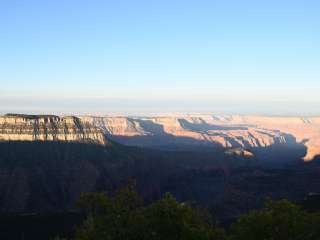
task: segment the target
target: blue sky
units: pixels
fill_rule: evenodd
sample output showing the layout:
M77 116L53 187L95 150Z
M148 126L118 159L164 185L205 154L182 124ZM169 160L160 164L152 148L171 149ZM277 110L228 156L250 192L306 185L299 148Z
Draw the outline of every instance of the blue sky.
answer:
M191 1L169 0L117 0L111 1L85 0L1 0L0 8L0 112L36 112L101 113L116 112L120 113L181 112L207 112L284 114L320 114L320 2L305 0L275 0L247 1L229 0L213 1L195 0Z

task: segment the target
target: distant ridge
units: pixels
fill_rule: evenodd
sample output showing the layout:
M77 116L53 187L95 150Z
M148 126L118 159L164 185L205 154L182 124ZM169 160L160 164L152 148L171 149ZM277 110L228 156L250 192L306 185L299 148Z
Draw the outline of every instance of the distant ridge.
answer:
M82 122L79 118L72 116L61 117L53 115L38 115L16 114L10 113L0 117L0 141L65 141L89 143L94 143L104 145L108 143L102 131L96 127L87 122Z
M12 113L8 113L3 116L10 117L24 118L31 119L44 118L55 117L59 117L55 115L39 114L40 115L32 114L26 114Z
M271 146L276 144L297 145L303 145L308 149L304 158L305 161L312 160L315 156L320 155L320 117L294 117L235 115L186 114L177 114L177 115L138 117L96 117L88 116L81 117L82 120L90 123L102 129L106 135L123 144L136 146L159 147L194 145L219 145L226 148L241 148L245 149L265 147Z

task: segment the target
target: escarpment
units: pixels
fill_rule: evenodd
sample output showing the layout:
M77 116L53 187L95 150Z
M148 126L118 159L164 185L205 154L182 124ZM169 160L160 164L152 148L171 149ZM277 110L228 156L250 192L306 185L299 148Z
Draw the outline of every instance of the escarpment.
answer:
M107 143L102 130L97 127L90 124L90 123L81 121L79 118L73 116L61 117L53 115L32 115L12 114L8 114L0 117L0 141L65 141L70 142L93 143L104 145Z
M201 117L173 117L170 116L166 117L135 118L125 117L84 117L83 120L92 124L102 129L107 135L123 144L145 146L151 146L184 145L208 145L212 144L227 148L232 148L236 147L249 148L267 147L276 144L286 144L288 140L286 135L279 131L274 129L265 129L254 125L244 124L236 124L232 125L216 123L207 118Z
M281 117L259 116L219 115L200 115L202 114L180 115L173 115L149 117L84 117L83 121L89 122L103 130L110 138L127 145L154 147L160 146L163 147L175 145L175 146L192 145L215 144L227 148L263 148L281 144L286 146L299 145L306 147L306 152L304 158L305 161L309 161L320 155L320 117Z

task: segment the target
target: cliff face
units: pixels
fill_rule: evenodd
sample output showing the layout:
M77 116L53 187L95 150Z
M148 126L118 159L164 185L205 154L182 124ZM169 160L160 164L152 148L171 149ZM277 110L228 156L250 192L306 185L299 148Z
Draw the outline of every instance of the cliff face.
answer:
M60 117L52 115L30 115L8 114L0 117L0 141L63 141L91 143L106 144L105 136L101 130L87 122L82 122L79 118L71 116L67 117Z
M107 190L115 184L118 184L123 175L130 176L127 171L131 170L123 167L123 162L128 163L129 153L124 149L118 149L112 145L106 146L98 144L89 144L81 142L69 141L1 141L0 146L0 212L43 212L60 211L73 208L76 201L82 192L97 191L100 189Z
M160 146L181 145L217 144L223 147L232 148L262 148L272 146L276 144L284 144L289 146L291 143L296 144L303 145L307 148L307 152L304 157L305 161L312 160L315 156L320 155L320 118L279 117L251 116L223 115L172 115L174 116L154 117L139 117L135 118L125 117L84 117L83 120L89 122L103 130L105 134L124 144L130 145L154 147Z
M149 146L160 145L165 146L173 143L178 144L189 144L193 145L202 144L215 144L226 148L241 147L245 148L258 147L267 147L276 144L287 143L287 135L275 129L266 129L258 127L254 125L244 124L228 124L216 123L207 118L199 117L165 117L143 118L109 117L102 118L98 117L86 117L82 120L88 122L102 129L108 135L125 144L128 142L133 145ZM153 141L159 137L159 141Z
M296 138L297 142L305 145L307 149L307 153L304 157L305 161L310 161L316 156L320 155L320 117L277 117L255 116L233 116L226 120L225 119L225 123L230 124L255 124L259 127L267 129L276 129L282 132L287 133L292 135Z
M204 115L189 115L157 117L72 117L61 117L50 115L17 115L10 114L0 117L0 141L64 141L90 143L95 143L105 145L107 142L105 136L126 145L149 147L178 147L206 145L216 145L227 148L241 148L245 149L258 148L262 148L280 144L285 145L290 145L291 143L303 145L307 148L307 152L304 158L306 161L311 160L316 156L320 154L320 118L276 117L252 116L238 116L234 115L230 116Z

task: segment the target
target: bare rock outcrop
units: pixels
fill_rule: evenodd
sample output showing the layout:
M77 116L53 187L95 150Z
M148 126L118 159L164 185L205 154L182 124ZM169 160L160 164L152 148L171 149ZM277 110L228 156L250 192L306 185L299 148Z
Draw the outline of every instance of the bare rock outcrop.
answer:
M102 144L103 145L107 143L102 130L97 127L90 124L90 123L81 121L79 118L72 116L62 117L51 115L32 115L12 114L8 114L0 117L0 141L65 141L78 142Z
M112 137L124 144L128 143L128 139L132 139L129 145L145 146L149 147L159 145L163 146L176 144L181 145L186 144L190 145L205 144L212 144L219 145L226 148L255 148L268 147L275 144L285 144L288 142L287 135L277 129L257 126L256 124L243 122L235 123L229 123L230 119L226 117L221 120L213 116L165 116L162 117L85 117L81 119L100 128L109 136ZM160 141L154 141L157 137Z
M215 143L227 148L266 147L276 144L288 144L293 139L287 136L289 135L294 138L297 144L305 145L307 152L303 159L308 162L320 154L320 117L290 117L235 115L200 115L202 114L180 115L176 114L159 117L137 117L133 118L127 117L86 117L85 120L101 128L106 134L121 140L122 136L126 139L136 137L130 143L135 144L136 138L144 136L145 142L139 142L139 146L154 144L151 140L158 136L171 136L170 140L173 138L187 139L194 139L193 144L198 142ZM165 143L166 138L161 138L162 142ZM171 140L166 143L171 144Z

